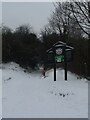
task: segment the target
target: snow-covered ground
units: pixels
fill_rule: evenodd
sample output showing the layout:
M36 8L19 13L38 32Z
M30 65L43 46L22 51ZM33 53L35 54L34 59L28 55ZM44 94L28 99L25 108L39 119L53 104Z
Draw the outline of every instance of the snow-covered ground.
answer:
M2 117L2 68L1 70L2 66L0 64L0 120Z
M3 118L49 118L88 118L88 84L87 80L83 79L77 79L77 76L69 72L68 73L68 81L64 81L64 71L60 69L57 69L57 81L53 81L53 70L47 71L47 73L46 73L48 77L45 78L41 77L41 73L38 71L30 73L25 73L22 68L18 67L20 66L14 63L3 64L3 72L2 79L3 77L2 86L3 90L2 99L2 114Z

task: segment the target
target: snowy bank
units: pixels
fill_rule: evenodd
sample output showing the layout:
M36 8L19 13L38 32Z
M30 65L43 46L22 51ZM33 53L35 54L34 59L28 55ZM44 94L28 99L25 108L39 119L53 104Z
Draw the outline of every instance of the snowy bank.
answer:
M54 82L53 79L53 70L47 71L46 75L49 76L45 78L41 77L41 73L37 71L32 73L25 73L23 69L17 64L13 63L8 63L10 64L4 64L3 67L3 76L2 74L3 82L2 80L3 88L3 92L2 107L3 109L2 114L3 118L49 118L88 118L88 84L87 80L83 79L77 79L77 76L69 72L68 73L68 81L64 81L64 71L60 69L57 69L57 81Z
M2 117L2 65L0 63L0 120Z

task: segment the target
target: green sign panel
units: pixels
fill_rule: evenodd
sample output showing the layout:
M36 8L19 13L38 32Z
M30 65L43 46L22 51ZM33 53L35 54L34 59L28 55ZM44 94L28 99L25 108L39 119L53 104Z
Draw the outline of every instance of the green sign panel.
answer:
M55 56L56 63L57 62L63 62L64 60L64 56L62 55L60 56Z

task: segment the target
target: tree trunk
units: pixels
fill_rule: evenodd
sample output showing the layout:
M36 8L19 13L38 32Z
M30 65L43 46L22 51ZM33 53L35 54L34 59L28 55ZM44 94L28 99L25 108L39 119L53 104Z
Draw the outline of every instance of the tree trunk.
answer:
M89 33L88 45L88 75L90 78L90 35ZM90 25L90 0L88 3L88 9L89 21L88 21Z
M89 34L88 45L88 75L90 78L90 36Z

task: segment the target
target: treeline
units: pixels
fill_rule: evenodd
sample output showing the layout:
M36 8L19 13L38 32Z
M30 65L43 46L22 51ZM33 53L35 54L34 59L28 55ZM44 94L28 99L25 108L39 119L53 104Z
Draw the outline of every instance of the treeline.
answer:
M26 25L21 25L23 26L18 27L13 33L11 29L7 27L3 27L2 32L2 61L4 62L8 62L13 61L20 64L21 66L26 67L28 66L34 68L36 65L40 60L39 60L40 58L39 51L41 44L40 40L37 38L36 34L31 32L30 29L30 27Z
M60 41L68 43L66 44L73 47L74 47L75 51L74 49L74 57L73 61L69 62L68 63L68 70L70 70L70 71L80 75L82 76L86 76L88 73L88 39L83 37L79 35L77 37L77 30L75 34L74 32L74 36L72 33L71 37L69 34L66 38L66 36L61 36L58 34L54 33L48 34L50 33L46 34L43 33L43 37L42 38L44 47L42 48L46 49L43 51L46 52L46 50L52 47L52 45L60 40ZM57 67L64 67L64 64L60 63L61 64L57 64ZM48 64L48 66L53 66L50 64ZM45 54L46 53L42 54L45 55Z
M38 65L36 64L45 64L45 66L49 67L49 64L47 63L46 50L52 47L52 45L60 40L61 41L65 42L69 45L74 47L75 49L74 57L74 61L70 63L68 63L68 69L71 71L80 75L83 75L90 76L90 58L89 54L90 46L89 41L90 43L90 13L89 15L90 9L90 2L64 2L62 3L58 2L54 4L55 8L54 12L51 15L49 19L49 23L41 30L40 37L36 37L38 36L30 30L32 29L27 25L24 25L20 26L14 31L7 27L3 27L2 30L3 50L3 62L7 62L12 61L16 62L25 67L29 66L33 68L34 68ZM58 67L62 67L62 65L58 63Z
M51 41L46 39L48 38L44 36L50 36L50 34L56 33L57 35L53 42L58 40L55 39L58 38L58 35L60 40L75 48L74 61L72 63L68 63L68 69L71 71L76 73L80 75L90 76L90 54L89 56L90 48L90 1L80 2L76 2L73 0L70 1L72 2L58 2L54 3L55 9L51 15L49 19L49 22L42 31L41 33L42 33L43 38L42 40L46 43Z

